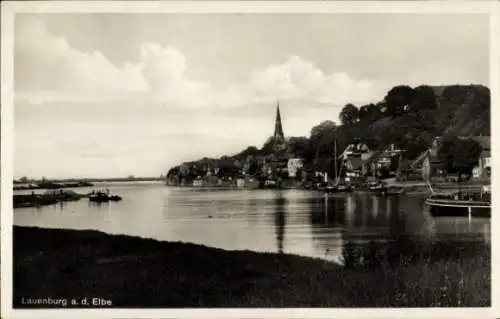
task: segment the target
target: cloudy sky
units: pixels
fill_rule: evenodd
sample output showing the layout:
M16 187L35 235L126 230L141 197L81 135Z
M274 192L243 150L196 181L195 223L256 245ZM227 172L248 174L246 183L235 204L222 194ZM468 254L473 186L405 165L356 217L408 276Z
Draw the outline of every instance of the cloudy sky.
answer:
M358 105L381 100L388 89L397 84L489 84L488 18L480 15L402 14L389 15L305 14L230 14L224 15L146 14L61 14L17 15L15 21L15 110L15 138L14 175L52 178L141 175L157 176L181 161L234 153L249 145L261 146L274 129L275 101L280 100L285 136L307 136L312 126L328 119L338 122L338 112L348 101Z

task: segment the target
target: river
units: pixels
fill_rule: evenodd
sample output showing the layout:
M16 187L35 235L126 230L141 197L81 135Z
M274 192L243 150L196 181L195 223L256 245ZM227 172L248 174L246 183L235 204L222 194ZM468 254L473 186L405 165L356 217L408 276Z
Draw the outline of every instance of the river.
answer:
M248 250L266 252L279 252L326 259L341 263L343 249L348 241L362 246L372 241L380 243L397 241L401 234L416 242L426 242L438 240L463 241L483 243L490 242L490 219L432 218L423 212L423 198L419 196L380 197L357 193L341 195L299 190L217 190L168 187L161 183L151 182L124 182L118 183L96 184L94 188L107 188L123 197L121 202L97 204L84 199L79 201L37 208L20 208L14 210L14 225L49 228L82 229L98 230L111 234L124 234L168 241L190 242L230 250ZM88 193L92 188L78 188L72 190L82 193Z

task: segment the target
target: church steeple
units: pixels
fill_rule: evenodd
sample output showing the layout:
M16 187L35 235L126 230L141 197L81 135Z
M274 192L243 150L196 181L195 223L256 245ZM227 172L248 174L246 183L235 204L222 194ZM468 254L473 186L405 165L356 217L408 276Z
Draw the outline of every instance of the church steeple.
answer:
M277 101L277 106L276 117L275 126L274 139L283 141L285 139L284 136L281 120L279 104L279 101Z

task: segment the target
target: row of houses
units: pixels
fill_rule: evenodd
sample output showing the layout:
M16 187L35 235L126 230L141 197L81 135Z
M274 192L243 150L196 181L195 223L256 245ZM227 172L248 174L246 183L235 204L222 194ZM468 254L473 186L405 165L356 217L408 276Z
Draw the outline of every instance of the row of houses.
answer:
M444 163L439 159L438 152L442 145L443 141L443 137L436 137L433 141L432 145L429 149L425 151L410 164L410 169L421 173L423 179L426 180L444 178L448 175L447 174ZM489 179L491 175L491 140L489 136L475 136L471 137L459 137L463 139L471 139L475 141L480 145L482 150L479 156L478 162L472 171L472 178L477 179Z
M436 137L433 141L431 147L423 152L415 159L409 162L402 162L403 154L405 150L397 148L394 144L389 145L387 148L381 151L373 151L365 144L360 143L349 145L346 150L339 156L346 170L346 176L355 178L369 175L380 176L384 171L391 176L402 178L407 178L410 173L415 178L424 180L441 179L446 178L447 174L444 163L439 158L438 153L443 141L443 137ZM477 179L489 179L491 174L491 142L489 136L474 136L472 137L460 137L463 139L471 139L475 141L480 145L482 150L477 163L472 172L472 178Z
M357 143L349 145L338 157L340 164L339 175L344 176L347 180L361 178L369 176L380 177L392 177L407 179L410 174L413 179L428 180L446 178L447 174L444 164L439 160L438 153L443 141L442 137L436 137L432 143L431 147L425 151L412 161L402 160L405 151L391 144L382 150L372 150L364 143ZM317 178L326 178L324 172L314 172L314 165L305 167L304 159L298 158L281 158L275 155L265 156L249 156L243 161L231 161L231 163L213 162L208 161L203 164L185 164L179 169L184 173L200 165L196 170L200 173L190 182L195 186L235 185L245 187L257 183L257 176L266 178L270 181L286 179L297 180L304 179L311 175ZM476 179L489 179L491 172L491 152L489 136L469 137L478 142L482 149L478 162L472 173L472 177ZM234 168L234 175L219 174L223 165Z
M365 143L350 144L340 156L342 166L345 170L345 174L347 178L356 178L371 175L380 177L384 170L393 175L396 175L400 160L404 150L398 148L393 144L390 145L385 149L381 151L375 151L370 149Z

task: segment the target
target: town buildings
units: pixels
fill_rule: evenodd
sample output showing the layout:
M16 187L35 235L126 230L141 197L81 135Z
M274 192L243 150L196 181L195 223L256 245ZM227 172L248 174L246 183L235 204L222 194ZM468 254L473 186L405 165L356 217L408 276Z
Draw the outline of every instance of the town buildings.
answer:
M433 140L431 146L414 159L403 159L405 150L399 148L394 144L390 144L382 149L371 149L367 144L360 140L348 145L337 158L328 156L319 157L317 153L314 161L308 161L292 153L288 147L288 141L284 133L279 101L276 106L276 113L273 133L261 150L251 147L237 156L224 156L219 159L209 159L205 158L196 162L185 163L176 168L167 177L168 182L173 185L204 186L224 186L255 187L259 183L264 186L287 185L291 187L304 183L328 182L338 177L353 182L370 177L384 178L393 177L403 180L407 180L410 174L420 180L433 181L444 180L450 177L443 162L439 159L439 151L443 144L443 137L437 137ZM491 153L489 136L462 137L460 138L476 140L482 149L479 159L472 172L472 177L476 179L489 179L491 172ZM336 143L330 148L336 150Z

